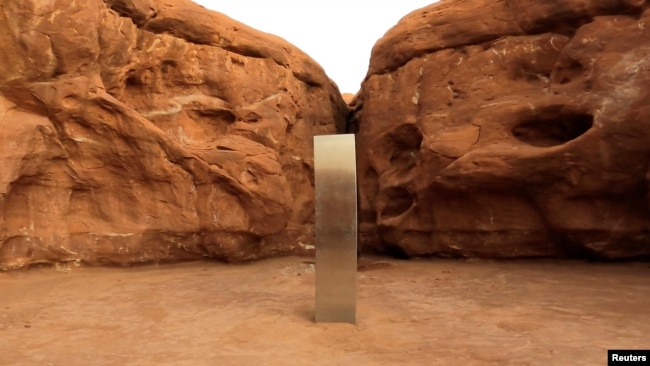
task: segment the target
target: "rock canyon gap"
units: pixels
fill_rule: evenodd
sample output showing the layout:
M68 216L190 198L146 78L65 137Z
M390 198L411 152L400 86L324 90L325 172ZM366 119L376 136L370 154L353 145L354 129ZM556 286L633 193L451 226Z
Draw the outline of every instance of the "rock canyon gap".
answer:
M446 0L410 13L376 42L360 93L345 100L317 62L281 38L262 32L187 0L104 0L43 2L34 0L4 0L0 5L0 247L0 269L13 269L39 263L76 262L120 265L204 258L241 261L280 255L309 253L314 248L313 135L356 132L363 250L410 256L638 258L650 256L650 5L642 0L475 0Z

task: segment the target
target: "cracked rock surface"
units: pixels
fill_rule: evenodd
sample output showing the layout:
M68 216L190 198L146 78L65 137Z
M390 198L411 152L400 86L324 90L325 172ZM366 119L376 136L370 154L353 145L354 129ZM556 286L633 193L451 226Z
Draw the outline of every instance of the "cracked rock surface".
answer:
M361 237L364 247L405 256L437 255L502 258L542 256L567 257L636 258L650 255L650 10L645 1L593 0L486 0L481 1L445 0L408 14L374 46L369 72L355 101L351 128L358 132Z
M348 110L337 89L316 62L284 40L256 30L185 0L104 0L43 2L34 0L7 0L0 4L0 160L0 268L17 268L36 263L79 261L92 264L126 264L208 257L234 261L305 251L313 242L313 166L312 135L343 131Z

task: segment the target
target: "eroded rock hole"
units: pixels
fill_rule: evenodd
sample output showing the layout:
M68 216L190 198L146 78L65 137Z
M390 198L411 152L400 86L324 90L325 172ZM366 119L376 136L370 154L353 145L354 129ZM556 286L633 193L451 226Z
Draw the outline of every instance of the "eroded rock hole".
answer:
M513 128L512 133L518 140L531 145L541 147L547 147L561 145L567 142L575 139L587 132L593 125L593 116L585 113L567 112L551 112L542 114L526 120Z
M571 60L566 66L557 68L552 72L551 79L553 82L558 83L562 85L567 84L581 77L585 72L584 68L581 63L575 60Z
M385 203L384 207L381 211L381 215L382 219L385 219L399 216L409 210L413 203L414 202L412 194L406 189L402 187L392 187L387 189L383 193Z
M263 119L262 116L255 112L248 112L242 119L243 121L249 123L253 123L258 122Z
M207 116L206 121L213 124L218 122L221 123L230 124L234 123L237 117L235 115L232 111L226 109L210 108L202 108L198 109L191 109L187 112L190 117L195 120L199 120Z
M418 126L413 124L403 124L388 133L387 138L391 149L390 162L391 164L399 169L409 169L415 166L420 149L423 140L423 136Z

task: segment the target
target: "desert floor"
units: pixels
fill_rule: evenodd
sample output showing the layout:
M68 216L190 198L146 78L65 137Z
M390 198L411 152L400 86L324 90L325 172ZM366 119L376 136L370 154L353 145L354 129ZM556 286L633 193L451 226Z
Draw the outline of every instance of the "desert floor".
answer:
M204 262L122 268L59 267L0 273L0 365L442 365L606 365L607 349L650 349L650 263L593 263L570 261L530 260L509 262L450 260L399 260L376 257L361 258L358 276L358 325L314 323L314 265L309 258L286 257L240 265Z

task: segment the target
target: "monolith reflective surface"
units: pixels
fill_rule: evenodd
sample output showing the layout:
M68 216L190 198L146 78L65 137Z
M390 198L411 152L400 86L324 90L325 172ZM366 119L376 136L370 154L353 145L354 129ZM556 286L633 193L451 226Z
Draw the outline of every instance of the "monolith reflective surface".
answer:
M316 309L315 318L316 322L341 322L356 323L356 281L357 259L357 199L355 141L354 134L342 135L314 136L315 191L316 197Z

